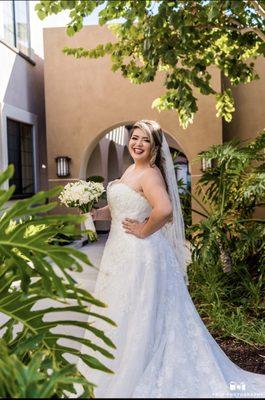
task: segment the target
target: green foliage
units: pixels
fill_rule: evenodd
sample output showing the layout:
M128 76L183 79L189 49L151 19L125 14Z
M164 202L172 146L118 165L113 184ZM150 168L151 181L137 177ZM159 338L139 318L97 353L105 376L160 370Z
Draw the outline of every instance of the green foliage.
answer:
M257 206L264 205L265 195L264 175L265 171L264 164L265 133L263 130L256 140L246 145L237 140L233 140L222 145L215 145L209 150L197 157L215 161L215 167L207 170L200 179L197 185L196 191L202 198L203 204L201 204L202 212L206 218L198 224L193 226L191 230L193 235L195 247L194 255L199 262L211 261L216 264L220 259L224 269L227 273L232 269L233 265L237 265L238 259L236 251L240 248L238 256L242 255L242 249L246 248L246 255L251 250L251 246L246 246L245 232L248 232L247 238L252 239L256 244L252 243L254 249L261 245L257 245L264 236L264 225L260 227L260 223L265 221L252 218ZM252 232L259 232L256 236Z
M92 175L94 176L90 176L85 180L87 181L91 181L101 183L105 182L104 181L104 177L99 175Z
M251 345L259 345L264 346L265 342L265 327L264 318L265 314L264 293L264 272L258 271L244 263L237 265L229 276L223 273L220 267L220 263L215 264L204 264L194 261L189 270L189 289L192 298L200 315L211 332L215 337L224 338L234 337Z
M0 190L0 311L3 321L0 327L1 337L0 350L2 354L0 365L0 385L3 397L32 397L43 394L51 397L55 395L61 397L66 389L70 393L75 394L74 383L81 383L86 393L90 393L94 386L80 375L75 366L70 364L65 357L65 353L81 359L88 366L110 373L111 371L94 357L76 350L77 345L98 351L108 358L114 357L105 347L116 348L110 339L99 329L87 322L81 322L80 317L92 315L96 319L101 319L115 326L114 322L100 314L90 312L90 304L100 307L107 306L76 285L70 271L82 272L83 265L93 266L86 255L71 247L63 247L50 243L55 234L75 235L80 233L76 226L85 217L73 215L50 215L45 213L55 207L56 202L45 204L47 199L56 195L61 191L60 187L47 192L40 192L30 198L18 201L8 208L4 208L4 204L12 195L15 187L11 187L7 190ZM101 340L102 345L96 345L93 341L72 335L70 330L75 327L82 328ZM14 171L12 164L0 177L0 185L12 177ZM64 317L65 312L75 313L75 320ZM61 339L73 341L75 345L61 345ZM63 333L54 333L57 327L63 328Z
M250 82L258 77L254 71L254 63L249 61L265 54L264 0L251 1L247 0L236 1L226 0L199 0L195 1L185 0L178 1L158 0L154 2L150 0L80 1L55 1L40 1L35 8L40 19L67 9L71 20L67 27L67 32L70 37L83 28L84 18L92 13L96 8L104 3L104 7L99 13L99 25L107 24L116 36L116 42L101 44L92 49L76 48L65 48L64 52L77 58L83 57L98 58L108 54L111 58L113 71L120 70L122 75L134 83L139 84L154 81L157 72L165 72L165 94L154 100L152 106L158 110L173 109L177 111L181 126L185 128L192 122L197 108L197 100L194 94L195 87L204 95L214 94L216 98L217 116L224 117L226 121L231 121L234 109L231 91L217 93L211 80L210 66L215 66L229 79L232 85ZM114 23L119 18L125 19L122 23Z
M224 92L216 95L217 102L216 106L217 112L217 117L223 116L228 123L232 120L232 114L235 110L234 106L234 102L231 89L227 89L223 91Z
M265 203L265 131L262 131L255 140L247 144L238 140L234 140L221 145L215 145L198 157L215 161L214 166L206 171L200 179L197 185L197 193L202 196L202 203L195 199L201 206L201 213L206 218L189 228L192 245L192 261L189 277L192 296L197 306L211 328L219 335L225 336L229 335L251 343L265 344L265 326L264 322L265 310L264 294L265 290L265 219L255 218L254 214L258 207L264 207Z
M183 216L185 228L185 234L187 238L189 235L189 229L192 224L192 218L191 199L191 188L189 184L187 188L186 189L183 185L184 191L180 193L180 201L181 203ZM181 183L182 182L178 181L178 187L181 187Z
M265 191L264 179L265 167L265 158L264 154L265 142L265 131L261 131L255 140L245 145L236 139L221 145L213 145L210 150L204 152L198 156L198 159L206 158L209 161L214 161L216 165L212 168L207 170L198 182L197 193L202 195L205 202L214 210L219 211L220 217L226 213L232 216L236 213L242 217L250 217L253 213L255 209L260 203L264 203Z
M4 340L0 339L0 398L52 398L54 393L58 393L58 388L64 386L66 389L69 384L78 383L85 387L84 395L90 397L92 396L91 388L93 385L89 383L81 376L78 377L74 365L69 365L58 370L54 368L52 359L49 359L47 355L44 351L36 351L32 356L30 360L27 364L22 362L20 358L15 354L10 354L8 347Z

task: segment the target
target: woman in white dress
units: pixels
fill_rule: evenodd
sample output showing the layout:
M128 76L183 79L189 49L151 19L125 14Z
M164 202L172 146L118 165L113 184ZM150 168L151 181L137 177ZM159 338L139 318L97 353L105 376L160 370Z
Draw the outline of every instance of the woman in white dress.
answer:
M164 398L265 397L265 376L245 371L232 362L218 345L208 331L196 310L188 291L184 252L184 230L173 164L168 145L160 127L155 121L141 120L133 126L129 143L129 151L135 162L125 172L122 177L109 183L107 189L108 206L97 210L92 210L93 220L111 220L111 227L102 257L94 295L108 305L103 313L117 323L116 328L101 320L88 319L98 328L103 330L116 346L114 353L115 359L108 359L97 351L94 356L115 373L109 374L78 364L81 373L97 385L95 392L95 398ZM102 341L88 332L85 337L102 346ZM97 307L93 306L91 311L99 312ZM82 351L92 353L85 346Z

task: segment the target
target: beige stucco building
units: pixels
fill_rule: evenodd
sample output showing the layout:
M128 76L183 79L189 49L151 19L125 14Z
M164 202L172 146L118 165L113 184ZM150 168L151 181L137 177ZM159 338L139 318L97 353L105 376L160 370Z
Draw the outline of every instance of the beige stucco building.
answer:
M193 160L199 153L214 144L219 144L234 136L245 137L254 137L258 131L264 127L263 105L265 100L264 75L261 81L250 84L246 87L242 85L235 89L237 110L232 124L224 124L216 116L214 96L204 96L197 92L199 110L194 117L194 123L185 130L181 128L175 111L159 112L151 108L152 101L163 93L163 72L159 72L154 82L138 85L133 84L122 76L120 72L112 72L109 56L97 59L77 59L63 54L62 50L65 46L93 48L98 44L115 39L108 27L88 26L71 38L66 35L65 28L50 28L44 30L46 122L47 134L48 174L49 188L79 178L84 179L91 175L104 175L105 183L120 176L131 161L126 145L129 125L142 118L157 120L166 134L172 148L177 148L188 161L188 168L192 191L201 175L201 164ZM66 178L57 178L55 157L66 156L71 158L70 169L70 176ZM218 92L226 83L217 69L211 68L213 86ZM264 67L264 59L258 62L259 73ZM198 217L194 214L192 219L196 221ZM197 208L196 202L192 207ZM58 212L65 212L59 208Z

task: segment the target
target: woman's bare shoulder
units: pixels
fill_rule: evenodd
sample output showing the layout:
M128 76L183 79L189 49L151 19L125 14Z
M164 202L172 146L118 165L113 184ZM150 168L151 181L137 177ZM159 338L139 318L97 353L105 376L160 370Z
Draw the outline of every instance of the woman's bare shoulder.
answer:
M164 182L164 179L160 169L155 165L154 167L146 168L146 170L144 172L142 177L144 181L161 182L165 183Z
M128 172L130 172L133 168L134 164L132 164L128 166L124 171L122 175L122 177L123 177L127 176Z

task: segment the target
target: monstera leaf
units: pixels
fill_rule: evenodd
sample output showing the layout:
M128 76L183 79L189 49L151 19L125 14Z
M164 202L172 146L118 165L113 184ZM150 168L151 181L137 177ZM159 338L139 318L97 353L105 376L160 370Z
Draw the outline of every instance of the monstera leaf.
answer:
M87 366L107 372L112 372L94 357L88 354L83 354L77 349L84 345L92 350L100 353L109 358L114 358L107 348L116 348L103 331L82 320L91 315L96 319L100 319L115 326L114 322L100 314L90 312L90 304L103 308L107 306L84 290L78 287L71 275L71 271L81 272L84 264L93 267L88 257L83 253L71 247L64 247L51 244L51 238L59 232L69 235L75 235L80 233L76 224L83 220L83 216L69 215L62 215L58 216L45 214L56 206L56 202L47 203L47 199L56 196L61 190L60 186L47 192L40 192L28 199L18 201L9 208L4 208L6 201L10 199L14 190L12 186L7 190L0 190L0 335L8 350L9 355L18 357L12 359L12 365L20 362L24 365L18 368L22 371L24 367L30 369L31 361L34 365L43 353L48 361L52 360L52 375L56 382L57 388L54 394L59 395L67 387L68 392L75 393L73 383L83 379L76 369L67 360L64 354L70 354L81 359ZM97 339L97 345L91 340L75 336L72 332L77 328L91 332L90 337ZM14 167L10 166L0 177L0 185L12 176ZM0 366L0 387L2 380L6 379L1 366L3 362ZM67 379L73 371L71 367L75 369L76 380ZM73 314L74 319L64 317L65 312ZM71 345L61 345L62 341L71 341ZM59 327L63 328L63 333L58 333ZM65 371L65 381L60 371ZM26 378L26 370L21 374ZM94 387L88 381L88 387ZM58 386L58 381L63 382ZM27 397L25 392L22 397Z

